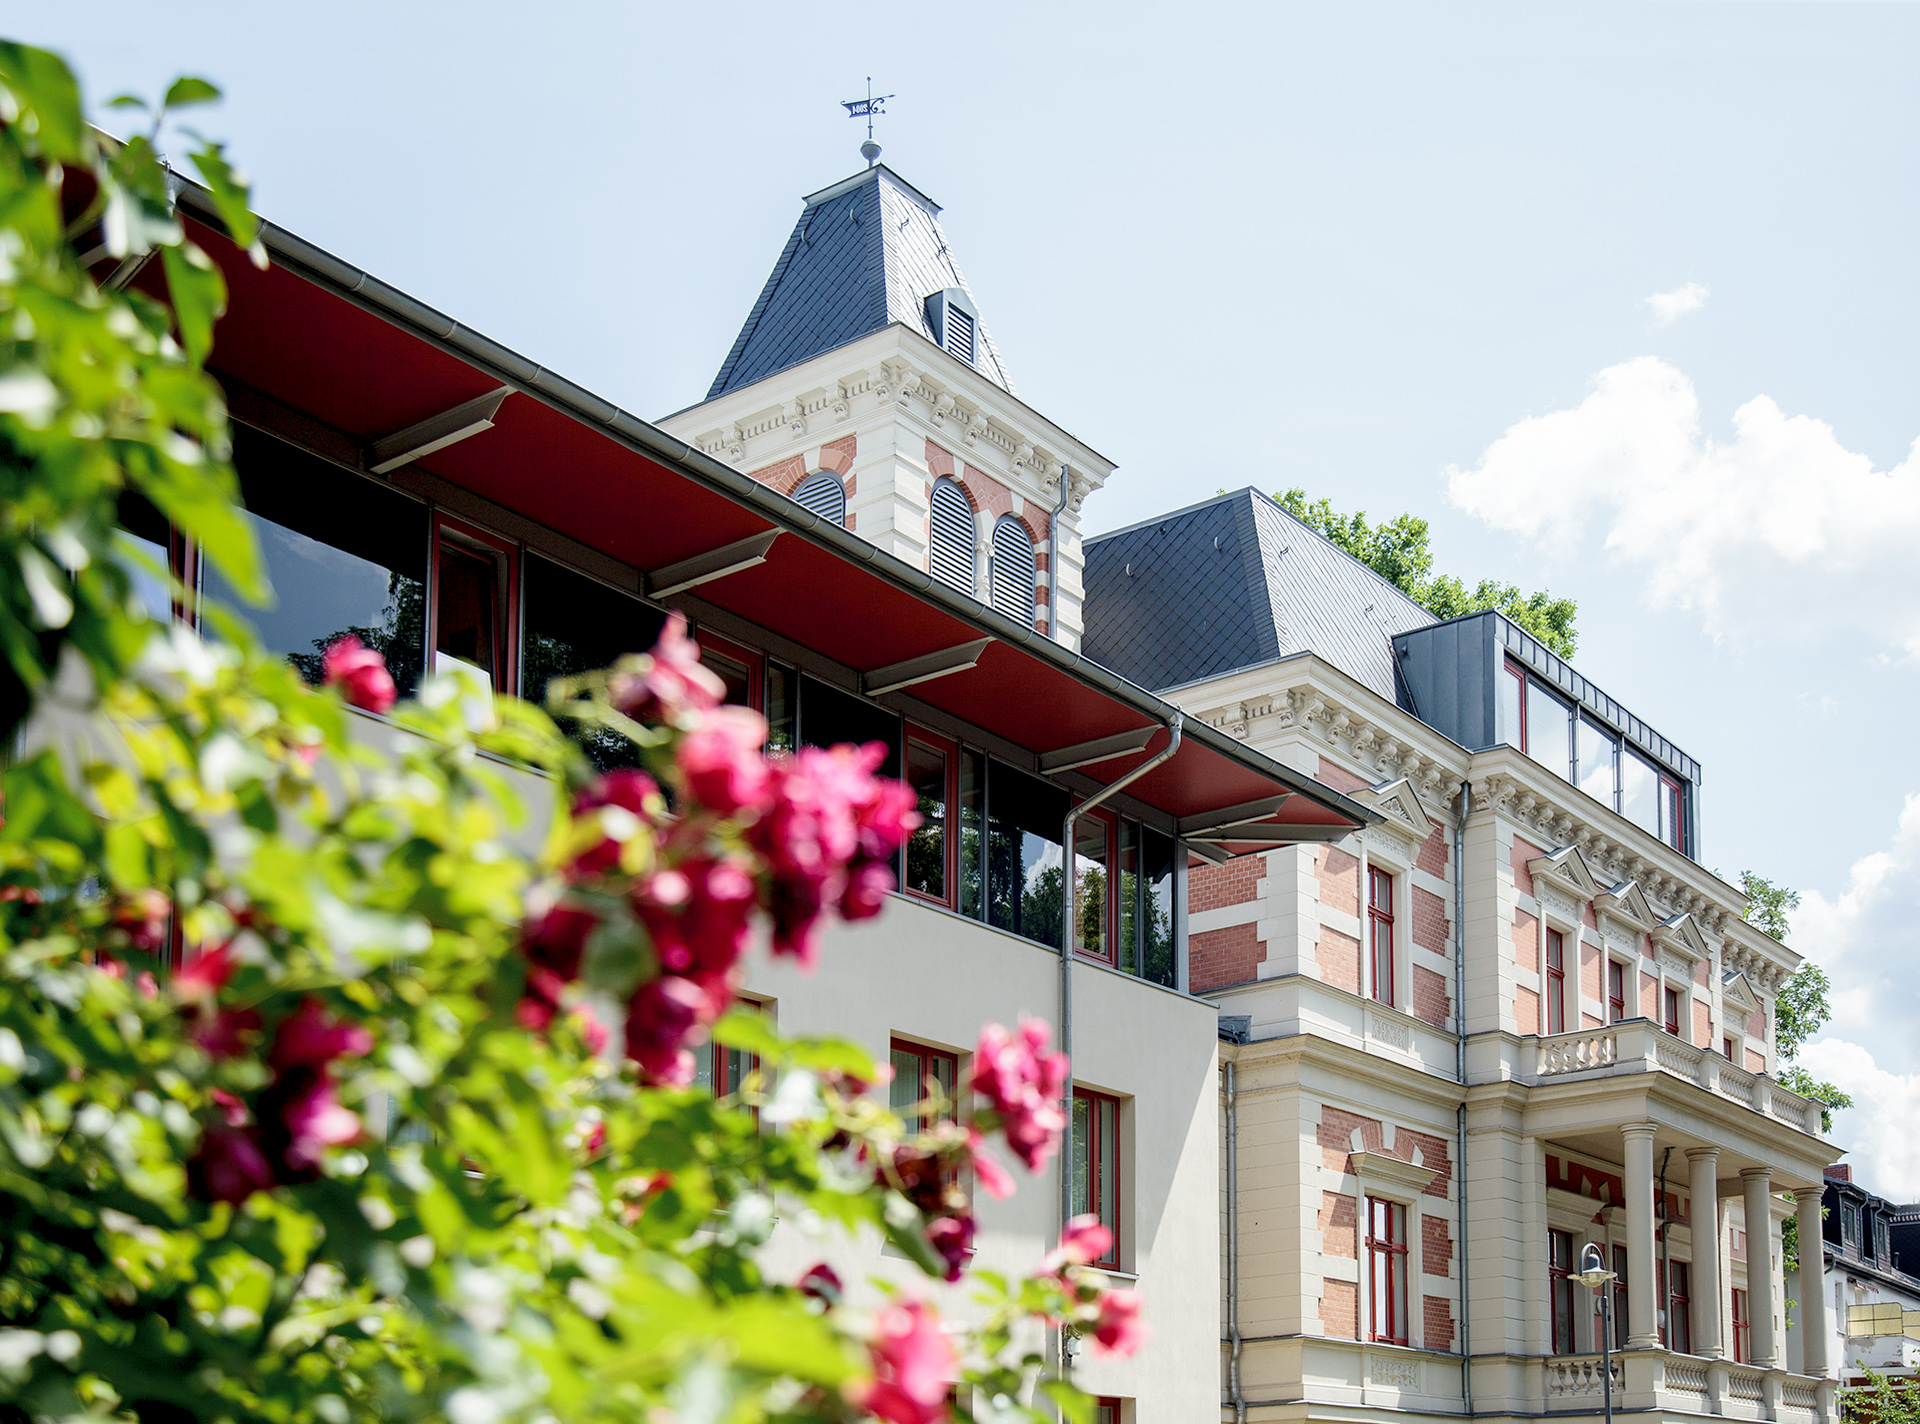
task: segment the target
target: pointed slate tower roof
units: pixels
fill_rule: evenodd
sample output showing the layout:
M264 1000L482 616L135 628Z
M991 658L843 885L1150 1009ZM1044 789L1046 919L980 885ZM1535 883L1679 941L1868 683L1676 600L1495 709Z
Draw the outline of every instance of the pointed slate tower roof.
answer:
M927 297L956 287L972 299L938 220L940 207L881 163L805 198L803 211L765 286L706 396L709 401L897 322L938 341L927 313ZM982 322L978 327L976 370L1012 395L1014 389L996 345Z

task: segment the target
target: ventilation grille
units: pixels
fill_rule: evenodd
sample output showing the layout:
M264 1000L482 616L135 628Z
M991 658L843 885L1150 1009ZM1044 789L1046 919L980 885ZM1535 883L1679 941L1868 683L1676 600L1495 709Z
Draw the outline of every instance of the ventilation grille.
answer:
M948 353L972 366L975 360L975 325L972 317L950 302L945 306L945 345Z
M1037 597L1037 563L1033 544L1024 523L1008 514L997 521L992 534L993 553L990 576L990 599L994 609L1024 627L1031 626L1036 617Z
M810 476L793 491L792 498L811 512L841 527L845 527L846 509L846 498L844 486L836 475L822 470Z
M976 574L976 529L973 512L965 494L953 480L942 478L935 486L931 500L930 537L930 571L934 577L971 597L977 597Z

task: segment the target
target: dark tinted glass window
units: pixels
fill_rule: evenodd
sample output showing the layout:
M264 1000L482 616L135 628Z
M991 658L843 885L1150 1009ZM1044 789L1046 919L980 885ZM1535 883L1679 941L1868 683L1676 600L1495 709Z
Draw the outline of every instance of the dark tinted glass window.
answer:
M530 701L543 705L549 679L607 667L623 655L647 651L657 640L665 615L650 605L532 554L523 563L525 637L522 661L522 694ZM603 770L637 763L632 744L616 733L601 730L581 741L590 758ZM569 734L581 740L577 727L569 725Z
M809 678L801 678L800 737L802 744L825 748L842 743L862 744L879 740L889 748L889 755L877 774L900 778L900 718L895 714L865 700Z
M1141 831L1143 898L1141 918L1143 970L1142 977L1166 987L1176 987L1175 941L1173 919L1175 847L1173 839L1145 828Z
M429 533L427 514L422 505L370 479L343 470L247 426L234 427L234 462L239 472L242 498L252 520L277 601L270 609L249 609L213 568L205 572L205 593L250 617L267 648L287 655L309 681L320 681L322 653L338 637L349 632L382 653L402 697L411 694L424 663L424 600Z
M498 557L492 551L472 549L443 537L440 555L435 650L481 669L496 687L499 681L498 644L501 581Z
M986 759L981 753L963 748L960 752L958 797L960 838L959 844L960 912L978 920L985 917L985 867L982 842L985 824Z
M797 675L793 670L769 661L766 666L767 690L767 715L769 726L768 752L791 752L797 745Z
M150 618L164 622L171 616L172 598L165 575L170 568L170 530L168 522L151 503L136 491L126 490L118 498L117 523L139 551L157 566L157 572L142 568L132 571L133 590Z
M990 763L988 797L988 873L989 923L1055 948L1061 943L1062 870L1061 836L1069 799L1065 791L997 762Z

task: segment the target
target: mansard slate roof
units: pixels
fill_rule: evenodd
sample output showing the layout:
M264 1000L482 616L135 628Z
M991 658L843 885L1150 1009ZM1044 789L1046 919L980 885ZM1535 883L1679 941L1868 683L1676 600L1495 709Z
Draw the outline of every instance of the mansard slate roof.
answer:
M940 207L882 163L805 198L803 211L764 288L707 393L708 401L898 322L934 340L926 310L926 297L953 287L971 293L952 256L938 217ZM976 332L981 354L975 369L1002 389L1015 393L1001 356L982 319Z
M1311 650L1392 703L1397 698L1391 636L1435 623L1431 613L1257 490L1247 488L1085 541L1085 654L1147 689L1168 689Z

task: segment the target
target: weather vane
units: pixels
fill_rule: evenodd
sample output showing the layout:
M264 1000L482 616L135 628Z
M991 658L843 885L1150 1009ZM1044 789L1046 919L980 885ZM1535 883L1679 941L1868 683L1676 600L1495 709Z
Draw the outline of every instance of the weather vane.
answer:
M873 137L873 116L885 113L884 104L895 95L873 96L871 92L871 76L867 80L867 98L841 102L849 116L856 119L864 117L867 121L867 138L859 150L871 168L882 150Z

